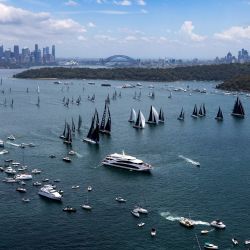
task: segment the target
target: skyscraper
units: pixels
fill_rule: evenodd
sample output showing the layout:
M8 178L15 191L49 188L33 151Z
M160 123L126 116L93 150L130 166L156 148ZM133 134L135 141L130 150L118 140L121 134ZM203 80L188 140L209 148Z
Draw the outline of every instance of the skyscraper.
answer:
M0 48L0 58L3 57L3 45L1 45Z
M14 57L16 60L16 62L19 62L19 46L18 45L14 45Z
M54 58L55 61L55 45L52 45L52 55Z

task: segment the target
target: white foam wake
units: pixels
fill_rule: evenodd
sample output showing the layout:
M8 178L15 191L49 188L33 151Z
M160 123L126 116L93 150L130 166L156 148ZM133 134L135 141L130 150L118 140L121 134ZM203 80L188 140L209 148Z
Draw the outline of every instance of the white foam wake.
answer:
M7 141L6 143L10 145L17 146L15 147L20 147L20 144L10 143L12 142Z
M167 220L172 221L179 221L185 217L178 216L174 214L172 214L169 212L162 212L159 214ZM195 220L191 219L194 224L197 225L204 225L208 226L211 225L207 222L206 222L199 220Z
M84 157L80 154L76 152L76 156L80 158Z
M200 166L200 163L189 158L182 156L184 155L179 155L178 157L183 159L187 162L192 164L193 165Z

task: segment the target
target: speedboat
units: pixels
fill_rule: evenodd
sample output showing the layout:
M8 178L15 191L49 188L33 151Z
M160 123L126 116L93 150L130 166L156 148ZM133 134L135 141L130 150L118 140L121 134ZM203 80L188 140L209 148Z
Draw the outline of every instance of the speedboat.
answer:
M32 172L34 174L39 174L43 171L37 169L33 169Z
M17 170L19 171L23 171L27 170L27 166L21 166L20 168L19 166Z
M239 243L237 239L236 238L232 238L232 242L234 245L238 245Z
M156 236L156 230L157 229L153 228L151 230L151 235L152 237Z
M87 189L89 192L92 191L92 187L90 186L89 185Z
M17 191L22 193L26 193L28 191L26 189L21 187L17 187L16 190Z
M32 175L28 174L19 174L15 176L16 180L31 180L32 179Z
M146 163L145 163L141 160L129 155L127 155L123 152L122 154L115 153L107 156L105 158L102 162L102 164L106 166L110 166L119 168L126 169L133 171L148 172L152 169L152 166L150 164Z
M18 162L12 162L12 166L17 167L21 164Z
M86 210L90 210L88 211L92 210L92 207L91 206L87 204L85 204L81 205L82 208Z
M8 177L4 179L3 182L10 183L16 183L17 181L17 180L13 178L8 178Z
M76 152L72 150L71 151L70 150L68 154L71 155L76 155Z
M219 220L214 220L216 221L213 221L209 224L212 226L219 229L225 229L226 227L225 223L224 225L223 222Z
M4 149L4 150L1 151L0 154L8 154L9 152L9 151ZM1 146L0 145L0 147L1 147Z
M48 182L49 180L50 179L46 178L41 181L43 182Z
M6 138L9 140L15 140L15 137L12 135L11 135Z
M54 189L52 185L45 185L39 190L38 194L41 196L54 200L60 201L62 200L62 196L58 191Z
M187 218L181 218L179 222L181 225L187 228L193 228L194 226L194 225L193 221Z
M205 249L219 249L218 246L215 245L211 243L206 242L208 243L205 243L204 248Z
M69 157L65 157L64 156L63 161L67 162L71 162L71 159Z
M72 189L78 189L80 187L78 185L74 185L73 184Z
M120 197L116 197L115 200L120 203L125 203L126 201L124 198Z
M16 174L16 170L15 170L11 167L7 167L4 172L8 174L12 174L12 175Z
M30 202L30 199L28 198L22 198L22 201L25 202Z
M5 159L4 162L12 162L14 160L12 159Z
M142 227L146 224L143 222L141 222L137 224L139 226L137 227Z
M0 147L4 147L4 141L2 140L0 140Z
M201 234L205 234L209 233L209 230L201 230Z
M62 180L58 179L55 179L54 182L60 182Z
M134 210L131 211L131 214L136 217L139 218L140 216L139 212L138 211L134 209Z
M76 212L76 208L75 208L68 206L64 208L63 207L63 211L68 212Z
M245 240L244 244L246 245L250 244L250 240Z
M148 210L139 206L136 206L134 210L135 210L140 213L143 214L148 214Z
M37 181L33 183L33 186L41 186L42 184L43 183Z

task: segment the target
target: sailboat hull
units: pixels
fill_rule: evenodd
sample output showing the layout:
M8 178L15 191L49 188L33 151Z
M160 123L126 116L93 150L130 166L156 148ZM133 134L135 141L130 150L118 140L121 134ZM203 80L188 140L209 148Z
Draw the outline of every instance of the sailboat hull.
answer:
M223 121L223 118L219 117L215 117L216 120L219 121Z
M88 138L84 138L83 141L87 143L94 144L98 145L100 143L98 142Z
M244 119L244 115L235 113L232 113L231 115L237 118L239 118Z
M198 117L197 115L191 115L191 117L195 118L199 118Z
M111 135L111 132L106 130L99 130L99 133L109 135Z
M133 128L139 129L143 129L145 128L137 125L133 125Z

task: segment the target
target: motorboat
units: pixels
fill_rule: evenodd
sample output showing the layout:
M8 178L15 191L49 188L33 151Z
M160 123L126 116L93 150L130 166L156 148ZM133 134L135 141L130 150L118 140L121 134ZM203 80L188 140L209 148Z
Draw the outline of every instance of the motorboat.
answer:
M201 230L201 234L204 234L202 235L207 234L211 231L207 230Z
M120 203L125 203L126 201L124 198L120 197L116 197L115 200Z
M90 210L88 211L92 210L92 207L88 204L84 204L80 206L82 207L82 208L86 210Z
M139 226L137 227L142 227L146 224L143 222L141 222L137 224Z
M19 174L15 176L16 180L31 180L32 179L32 175L30 174Z
M134 210L135 210L140 213L143 214L148 214L148 210L139 206L136 206Z
M30 199L28 198L22 198L22 201L28 203L26 202L30 202Z
M11 167L7 167L4 172L8 174L16 175L14 174L16 174L16 170Z
M17 167L21 164L18 162L12 162L12 166L15 167Z
M214 220L216 221L213 221L209 224L212 226L219 229L225 229L226 227L226 226L223 222L219 220Z
M0 167L0 171L3 172L4 170L4 169L1 165Z
M64 157L63 160L64 161L69 163L70 161L71 163L71 159L68 157Z
M26 185L27 184L23 181L20 181L21 186L22 185Z
M232 241L233 245L238 245L239 243L237 239L236 238L232 238Z
M34 174L39 174L43 171L37 169L33 169L31 172Z
M150 164L146 163L145 163L141 160L129 155L127 155L123 152L122 154L115 153L107 156L105 158L102 162L102 164L106 166L110 166L119 168L126 169L133 171L148 172L152 169L152 166Z
M54 158L56 158L56 156L52 154L49 156L49 157L53 159Z
M250 240L245 240L244 244L247 245L249 245L250 244Z
M17 180L13 178L8 178L8 177L4 179L3 182L10 183L16 183L17 181Z
M20 166L20 168L19 166L17 170L19 171L23 171L27 170L27 166Z
M139 218L140 216L140 215L138 211L134 209L134 210L131 211L131 213L134 217Z
M181 218L179 221L179 223L183 226L187 228L193 228L194 226L194 225L193 221L187 218Z
M28 146L31 147L35 147L36 145L32 143L28 143Z
M72 150L71 151L70 150L68 154L71 155L76 155L76 152Z
M63 207L63 211L68 212L76 212L77 211L76 208L75 208L68 206L64 208Z
M78 189L79 187L79 185L74 185L73 184L72 189Z
M55 179L54 182L60 182L62 180L58 179Z
M156 236L156 230L157 229L153 228L151 230L151 235L152 237Z
M43 182L48 182L49 180L50 179L46 178L41 181Z
M37 181L33 183L33 186L41 186L42 184L43 183Z
M13 159L5 159L4 162L9 162L7 163L12 162L13 162Z
M54 189L52 185L44 185L39 191L38 193L39 195L47 198L53 200L61 201L62 200L62 196L58 191Z
M10 151L3 149L5 150L0 151L0 154L3 155L4 154L8 154L9 152ZM0 147L1 147L1 146L0 145Z
M28 191L26 189L21 187L17 187L16 190L17 191L22 193L26 193Z
M208 243L205 243L204 248L205 249L219 249L218 246L215 245L211 243L206 242Z
M87 189L89 192L92 191L92 187L90 186L89 185Z
M4 147L4 141L2 140L0 140L0 147Z
M9 140L15 140L15 139L14 135L11 135L6 138Z

